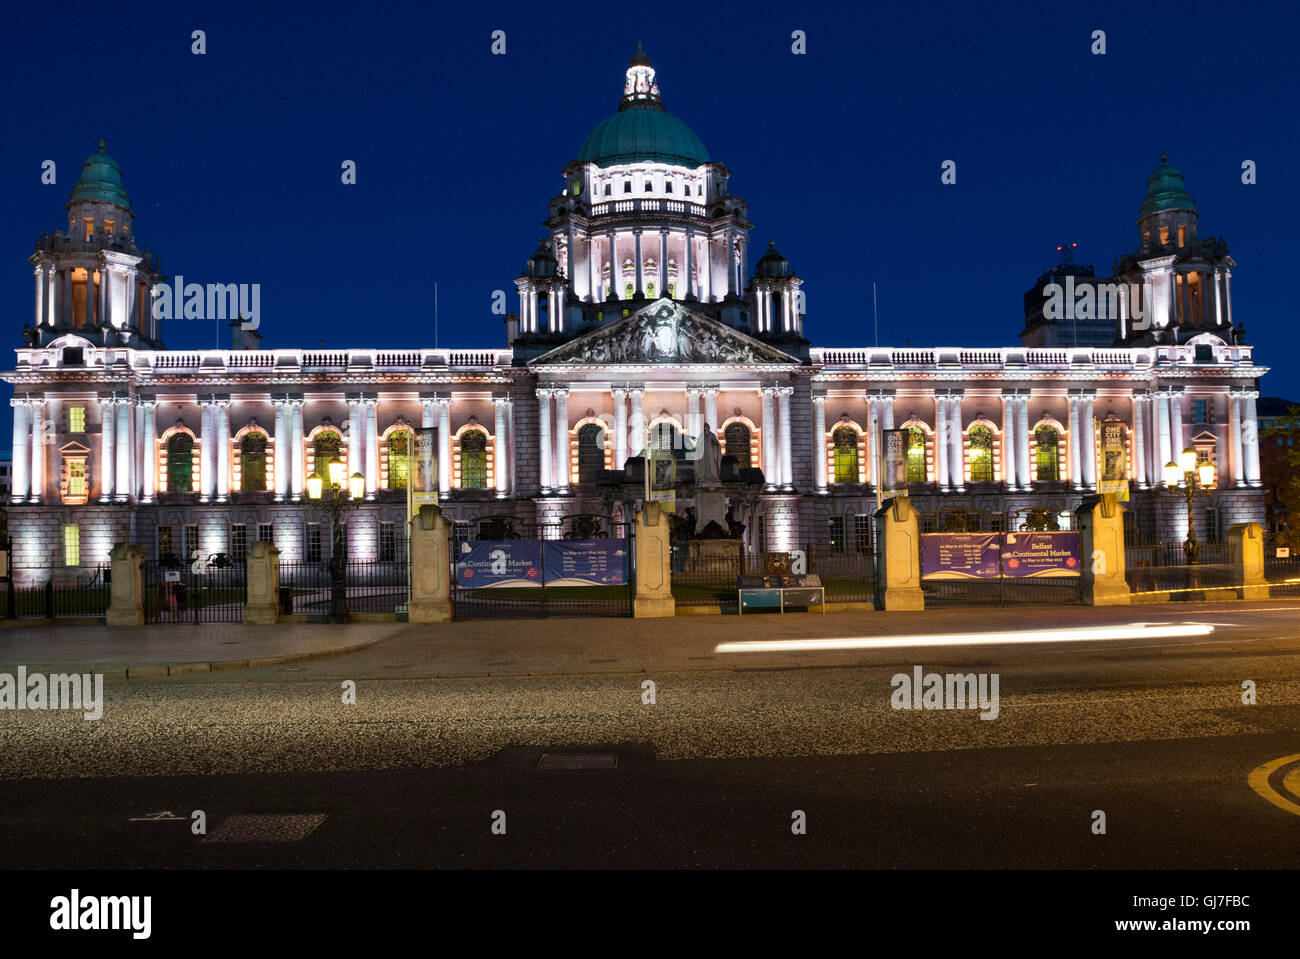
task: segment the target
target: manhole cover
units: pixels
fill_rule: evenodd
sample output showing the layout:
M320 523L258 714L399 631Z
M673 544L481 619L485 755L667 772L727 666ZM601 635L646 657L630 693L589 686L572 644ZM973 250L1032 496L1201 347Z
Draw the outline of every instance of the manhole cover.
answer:
M537 767L539 769L612 769L617 768L617 753L547 753L542 755Z
M327 814L248 815L240 814L225 817L214 831L200 841L207 843L295 842L303 840L327 818Z

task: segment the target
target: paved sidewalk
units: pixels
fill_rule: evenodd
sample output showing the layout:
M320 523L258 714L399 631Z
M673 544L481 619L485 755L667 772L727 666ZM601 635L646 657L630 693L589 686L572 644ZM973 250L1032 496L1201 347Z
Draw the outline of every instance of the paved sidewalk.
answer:
M277 625L207 624L198 626L156 625L110 629L105 626L38 626L13 628L0 632L0 671L13 672L13 667L24 664L31 671L42 671L44 667L66 668L70 666L119 678L141 678L255 668L343 655L362 649L408 627L399 623L334 626L297 624Z
M967 607L908 613L855 612L658 619L570 618L465 621L444 625L381 624L244 626L236 623L178 627L162 625L133 628L42 626L0 632L0 671L12 673L15 666L78 668L128 678L152 678L272 667L294 662L297 676L454 677L517 675L563 675L716 669L785 668L865 665L881 661L941 663L945 648L889 647L838 650L788 650L747 653L716 652L719 642L845 638L953 636L1003 631L1023 632L1010 641L1032 640L1036 631L1077 627L1125 626L1117 635L1062 647L1062 662L1069 662L1069 649L1104 643L1149 644L1139 624L1212 623L1214 632L1187 640L1203 647L1245 641L1280 648L1300 647L1300 602L1291 599L1254 602L1180 603L1095 609L1075 606Z

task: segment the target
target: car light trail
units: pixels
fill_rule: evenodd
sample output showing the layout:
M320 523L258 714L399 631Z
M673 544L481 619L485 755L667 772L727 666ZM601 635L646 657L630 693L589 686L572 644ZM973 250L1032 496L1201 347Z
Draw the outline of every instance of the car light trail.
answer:
M732 642L717 644L715 653L734 653L847 650L910 647L1098 641L1098 640L1171 638L1209 635L1214 632L1214 625L1202 623L1163 624L1134 623L1115 626L934 635L889 636Z

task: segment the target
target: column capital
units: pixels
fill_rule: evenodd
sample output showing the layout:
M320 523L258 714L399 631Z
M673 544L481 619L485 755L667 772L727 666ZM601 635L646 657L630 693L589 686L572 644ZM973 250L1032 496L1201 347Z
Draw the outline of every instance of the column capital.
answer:
M1014 388L1005 388L1001 390L1004 400L1015 400L1017 396L1017 390Z
M774 388L778 395L789 396L793 394L794 390L793 386L779 386Z
M712 396L716 397L721 391L720 385L713 384L711 385L707 385L701 388L702 393L707 396Z
M498 407L509 407L513 401L509 395L493 395L492 400L493 404Z
M614 398L618 400L624 400L629 392L627 388L619 386L615 386L611 388L611 393Z
M761 393L766 396L774 396L779 391L779 387L770 385L763 385L759 387Z
M963 398L965 390L961 388L950 388L948 391L949 397L955 399Z
M1134 401L1150 400L1151 396L1151 391L1146 388L1133 388L1132 393Z
M30 405L30 401L25 397L14 396L9 401L12 408L25 407Z
M828 398L826 394L822 393L815 393L810 395L812 400L815 404L824 404Z
M137 406L145 409L149 409L155 407L158 401L155 397L138 396L136 399Z
M567 399L570 391L568 387L558 387L550 389L550 391L555 397Z
M550 388L544 388L540 387L535 390L536 396L540 399L548 399L556 392Z

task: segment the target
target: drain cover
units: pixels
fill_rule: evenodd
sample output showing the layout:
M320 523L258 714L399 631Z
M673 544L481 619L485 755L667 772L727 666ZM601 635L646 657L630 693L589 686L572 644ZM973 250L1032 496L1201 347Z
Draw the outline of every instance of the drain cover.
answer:
M564 770L579 769L612 769L617 768L617 753L544 753L538 764L537 769L560 769Z
M214 831L201 841L207 843L295 842L303 840L327 818L327 814L248 815L240 814L225 817Z

